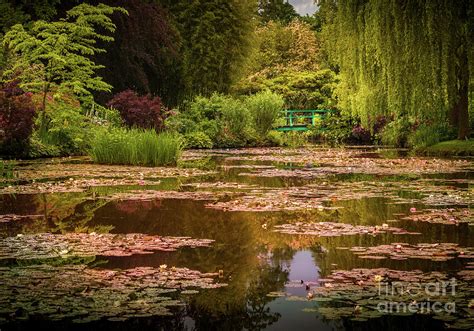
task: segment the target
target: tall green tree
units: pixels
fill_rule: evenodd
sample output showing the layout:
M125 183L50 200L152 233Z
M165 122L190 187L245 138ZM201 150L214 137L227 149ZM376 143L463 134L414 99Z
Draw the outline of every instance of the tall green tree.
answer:
M402 1L380 0L321 0L321 8L325 22L323 33L332 60L341 68L341 83L339 96L342 107L359 115L365 123L373 121L378 114L393 115L396 119L405 121L409 119L429 125L449 121L458 131L458 138L463 139L469 136L468 104L469 82L472 78L474 34L473 14L474 4L468 0L410 0Z
M270 21L281 22L279 23L287 24L299 16L292 5L286 0L258 0L258 13L263 23L266 23Z
M286 26L278 22L270 22L263 26L258 27L255 32L256 47L249 70L248 76L263 76L267 78L274 77L284 72L291 71L299 72L304 71L316 71L321 67L318 59L320 50L320 43L315 33L311 30L311 26L299 20L295 20Z
M252 52L245 70L245 76L238 82L232 86L232 92L239 94L253 94L263 90L270 90L279 94L284 97L286 107L297 109L310 109L333 106L332 97L336 78L334 72L328 69L321 70L324 66L321 62L321 52L320 41L316 32L312 30L312 26L299 19L285 25L279 22L270 22L257 28L255 34L256 46Z
M249 52L255 24L256 2L252 0L191 0L193 1L163 2L173 14L182 38L183 68L186 89L188 95L199 94L209 95L215 92L226 92L232 83L237 80L242 73L241 68Z
M10 49L12 53L11 67L4 72L4 78L12 80L19 80L21 88L41 95L41 124L44 129L47 104L47 96L51 93L71 93L84 100L92 97L91 91L108 91L112 87L95 74L95 71L102 67L92 62L91 57L105 50L96 46L98 40L110 42L114 40L111 36L97 32L99 28L110 33L114 32L115 26L109 16L115 11L126 12L121 8L111 7L101 4L94 6L82 4L68 11L65 19L53 22L37 21L33 23L31 29L27 29L21 24L14 25L4 36L4 45Z

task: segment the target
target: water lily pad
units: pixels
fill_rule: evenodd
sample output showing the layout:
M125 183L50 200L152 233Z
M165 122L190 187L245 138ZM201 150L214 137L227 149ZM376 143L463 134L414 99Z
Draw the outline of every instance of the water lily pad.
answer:
M2 314L8 316L13 315L16 319L32 316L42 316L50 320L73 319L73 323L87 323L105 318L112 321L120 321L133 317L144 317L170 314L169 307L181 306L184 302L164 295L182 288L181 294L194 294L199 293L197 289L210 289L226 286L226 284L218 283L207 274L185 268L169 268L164 272L158 268L144 267L122 270L95 269L82 266L68 266L31 265L26 267L15 267L0 270L0 290L8 293L9 301L2 303L3 309ZM18 302L26 302L20 309L18 307ZM36 281L32 287L32 279Z
M20 260L31 259L45 259L57 257L63 257L78 256L80 257L102 255L103 256L130 256L136 254L149 254L155 251L173 251L182 247L207 247L214 241L206 239L194 239L187 237L165 237L140 234L120 234L72 233L60 234L41 233L37 234L31 234L0 239L0 259L16 259Z
M385 226L386 227L378 226L370 226L354 225L346 223L323 222L311 223L298 222L296 223L279 225L275 226L275 232L297 235L308 235L328 237L347 235L355 235L364 234L377 235L387 233L387 232L401 234L419 234L417 233L412 233L400 228Z

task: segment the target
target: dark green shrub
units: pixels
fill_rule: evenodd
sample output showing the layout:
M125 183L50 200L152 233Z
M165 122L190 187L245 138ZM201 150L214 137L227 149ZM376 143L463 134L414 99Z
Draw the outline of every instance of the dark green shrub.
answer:
M352 136L352 131L355 125L355 121L353 117L346 113L342 112L334 112L327 115L321 123L321 127L323 131L319 131L319 128L316 128L320 134L323 140L327 143L331 145L338 145L343 144L349 142Z
M419 149L434 145L440 142L456 138L456 132L446 121L445 123L433 124L428 124L424 123L420 125L413 131L409 134L407 138L407 142L408 146L416 150Z

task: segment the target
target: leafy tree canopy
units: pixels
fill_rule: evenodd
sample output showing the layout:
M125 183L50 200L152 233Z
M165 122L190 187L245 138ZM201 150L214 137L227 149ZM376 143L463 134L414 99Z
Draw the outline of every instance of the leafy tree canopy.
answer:
M294 71L315 71L319 69L318 55L320 51L319 41L309 25L301 21L297 20L287 25L283 25L277 22L270 22L264 26L260 27L256 29L257 47L254 54L249 69L249 76L274 77L289 70Z
M291 4L284 0L258 0L258 13L263 23L266 23L270 21L276 21L281 23L286 24L299 17L299 15Z
M256 46L249 61L245 77L233 86L233 92L240 94L251 94L268 89L278 93L284 97L287 107L299 109L311 109L323 107L335 106L332 99L336 78L334 72L328 69L321 70L320 47L319 39L310 25L300 20L295 20L287 25L272 21L256 29Z
M458 128L458 138L466 138L469 132L468 107L469 82L472 76L474 46L473 2L468 0L453 1L449 0L414 0L402 1L380 0L325 0L320 2L325 24L323 30L323 35L331 57L341 70L341 83L339 87L340 106L346 110L359 115L367 126L379 115L393 116L395 120L417 126L420 122L429 125L441 124L449 120L452 125ZM405 124L397 126L405 129Z
M183 39L182 44L182 54L183 58L182 69L186 92L188 96L199 94L209 95L216 91L221 92L226 92L233 82L237 80L242 73L241 69L247 58L250 48L255 24L256 2L252 0L193 0L191 1L163 1L174 16L176 24Z
M110 90L111 86L94 74L99 67L89 57L104 50L96 46L97 40L112 41L112 37L95 31L99 28L112 33L116 29L109 16L115 11L125 12L123 9L104 5L93 6L86 4L81 4L68 11L66 18L54 22L36 21L29 30L20 24L15 25L5 35L3 42L12 52L11 67L4 72L4 78L19 80L23 89L37 93L43 93L42 111L46 110L46 96L49 92L62 93L60 92L72 93L82 98L91 96L91 91Z

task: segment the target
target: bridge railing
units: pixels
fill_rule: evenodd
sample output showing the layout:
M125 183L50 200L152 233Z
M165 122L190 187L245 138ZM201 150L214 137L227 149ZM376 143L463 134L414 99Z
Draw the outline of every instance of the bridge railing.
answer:
M316 119L323 119L327 114L332 112L332 110L324 109L299 110L287 109L289 110L281 110L285 115L286 122L286 126L279 127L277 130L281 131L300 130L306 130L308 125L316 125ZM300 124L299 121L301 119L306 120L310 120L306 123Z

